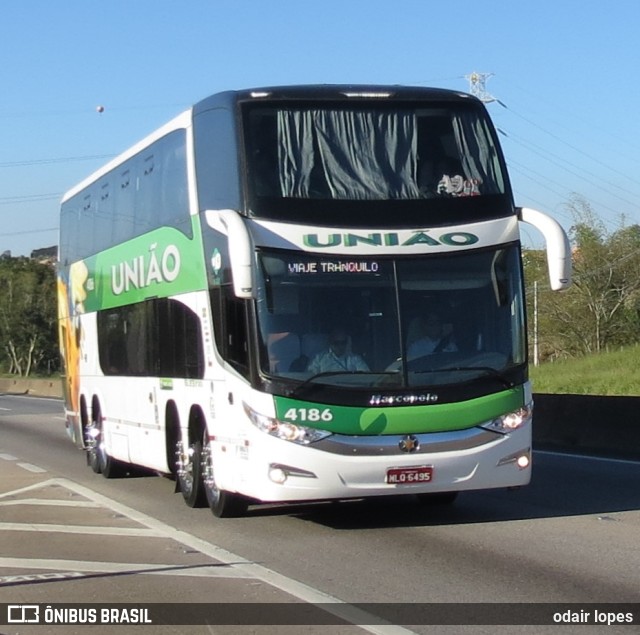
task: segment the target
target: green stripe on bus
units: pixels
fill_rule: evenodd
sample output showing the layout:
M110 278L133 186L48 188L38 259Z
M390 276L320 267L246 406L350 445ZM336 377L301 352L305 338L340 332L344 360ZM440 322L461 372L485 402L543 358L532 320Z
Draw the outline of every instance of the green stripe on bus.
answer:
M503 392L455 403L386 407L361 407L339 406L302 401L279 396L275 396L276 416L279 420L342 434L364 435L425 433L451 431L470 428L489 421L503 414L517 410L524 405L524 389L520 386Z
M100 253L72 266L71 285L81 286L81 297L84 296L83 312L90 312L139 302L152 297L164 297L206 288L207 284L202 252L202 244L200 226L197 217L192 217L193 239L189 238L179 230L168 227L160 228Z

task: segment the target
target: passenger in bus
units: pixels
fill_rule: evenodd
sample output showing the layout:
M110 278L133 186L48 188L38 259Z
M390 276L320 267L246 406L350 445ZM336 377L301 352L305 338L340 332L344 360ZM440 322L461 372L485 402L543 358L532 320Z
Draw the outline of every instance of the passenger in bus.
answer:
M465 187L466 180L463 175L463 171L460 161L444 156L423 161L419 171L419 184L422 195L429 199L438 196L457 196L462 195Z
M456 352L458 349L453 337L453 330L451 324L444 324L438 314L434 312L431 312L422 317L413 321L409 328L407 354L407 359L415 359L427 355L445 352Z
M329 337L328 346L327 350L316 355L309 365L307 370L315 374L332 371L341 372L357 372L359 371L368 372L369 368L361 356L355 354L350 351L350 339L345 329L337 328L332 331Z
M418 184L422 195L426 198L473 196L480 194L479 187L481 182L476 178L467 178L460 156L451 155L452 150L445 152L445 145L452 146L453 142L447 143L440 138L427 136L423 139L419 152Z

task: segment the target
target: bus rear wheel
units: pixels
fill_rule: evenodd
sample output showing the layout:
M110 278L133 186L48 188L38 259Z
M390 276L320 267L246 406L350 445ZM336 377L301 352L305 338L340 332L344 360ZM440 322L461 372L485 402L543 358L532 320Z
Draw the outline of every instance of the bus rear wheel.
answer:
M213 460L210 446L206 431L202 443L202 449L201 462L203 479L202 480L204 491L208 505L215 517L221 518L242 516L246 511L248 507L248 501L244 496L223 490L218 487L215 481L213 469Z
M85 433L87 440L88 451L87 456L87 461L92 470L96 473L101 473L106 479L123 477L126 473L127 465L109 456L104 445L104 439L103 426L100 405L95 405L92 409L92 420L90 426L87 427Z
M98 453L98 444L100 443L101 431L99 426L93 421L86 427L84 432L85 436L85 441L87 465L91 468L94 473L98 474L101 472L101 468Z
M176 462L176 475L179 489L187 506L192 508L205 506L206 502L202 476L202 441L200 440L185 447L185 442L181 439L176 444L175 452Z

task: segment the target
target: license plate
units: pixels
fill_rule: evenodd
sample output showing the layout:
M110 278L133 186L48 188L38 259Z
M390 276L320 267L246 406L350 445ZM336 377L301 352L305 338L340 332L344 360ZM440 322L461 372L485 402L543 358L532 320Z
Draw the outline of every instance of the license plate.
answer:
M417 467L395 468L389 468L387 471L386 482L389 484L400 485L422 483L427 483L433 480L433 466L419 466Z

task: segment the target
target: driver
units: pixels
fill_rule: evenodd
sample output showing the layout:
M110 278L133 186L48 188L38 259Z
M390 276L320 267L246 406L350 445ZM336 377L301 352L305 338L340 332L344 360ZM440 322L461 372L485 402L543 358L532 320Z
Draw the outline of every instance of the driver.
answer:
M427 355L444 352L455 352L458 350L450 326L445 326L437 313L431 312L426 315L420 322L420 337L414 341L408 348L407 355L408 359L413 359Z
M340 327L332 331L329 337L328 348L327 350L316 355L310 363L307 370L315 374L333 371L355 372L360 371L368 372L369 369L365 361L358 355L354 354L349 351L349 338L346 331Z

